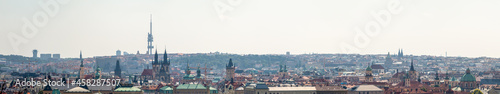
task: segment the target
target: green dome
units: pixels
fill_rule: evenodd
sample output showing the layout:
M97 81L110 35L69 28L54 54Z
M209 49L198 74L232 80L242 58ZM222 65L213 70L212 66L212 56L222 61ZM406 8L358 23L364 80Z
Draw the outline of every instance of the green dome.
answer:
M465 76L464 74L460 80L462 82L471 82L476 81L476 79L473 75L469 74L465 74Z
M367 66L366 71L372 71L372 69L370 65L368 65L368 68Z
M462 82L472 82L476 81L476 78L470 73L470 69L469 68L466 70L466 74L464 74L460 80Z

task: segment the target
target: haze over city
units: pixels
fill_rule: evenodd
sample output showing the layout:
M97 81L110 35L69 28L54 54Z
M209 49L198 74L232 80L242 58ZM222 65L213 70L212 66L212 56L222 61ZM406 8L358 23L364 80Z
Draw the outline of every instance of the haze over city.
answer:
M371 13L387 9L389 0L344 0L340 1L324 0L246 0L228 6L231 10L220 14L214 6L229 3L215 0L151 0L138 2L134 0L105 1L101 0L78 1L74 0L59 5L59 10L53 16L49 15L45 26L36 27L39 31L30 38L23 36L22 32L25 18L31 22L37 12L45 12L38 1L22 0L2 0L0 6L0 54L13 54L27 56L32 56L32 49L36 49L41 53L59 53L64 58L75 58L79 56L79 50L84 51L83 57L114 55L116 50L122 51L134 54L138 51L142 54L146 53L147 48L147 35L149 31L150 15L152 15L152 30L154 38L153 46L161 51L166 48L169 53L206 53L219 51L224 53L247 54L285 54L288 50L293 54L326 53L346 53L341 49L343 43L355 46L356 28L364 29L365 24L376 20ZM364 47L357 47L360 54L396 54L398 49L404 49L406 54L444 56L447 51L449 56L484 57L500 57L499 41L500 29L500 1L492 0L473 1L463 0L401 0L400 5L402 9L398 14L391 14L391 19L378 35L368 37L370 42ZM27 41L16 46L9 38L13 34L20 36Z

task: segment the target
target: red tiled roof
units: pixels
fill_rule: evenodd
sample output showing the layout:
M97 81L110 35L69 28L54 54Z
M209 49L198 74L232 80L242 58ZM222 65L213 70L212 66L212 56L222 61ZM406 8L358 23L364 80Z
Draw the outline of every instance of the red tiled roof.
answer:
M151 69L144 69L141 75L142 76L153 76L153 70Z
M400 72L395 74L391 77L394 78L398 78L404 76L405 73L404 72Z
M93 79L93 75L84 75L84 79Z

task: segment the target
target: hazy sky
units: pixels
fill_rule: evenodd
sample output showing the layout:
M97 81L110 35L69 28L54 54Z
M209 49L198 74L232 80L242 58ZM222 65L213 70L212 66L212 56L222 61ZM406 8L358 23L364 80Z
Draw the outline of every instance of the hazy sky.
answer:
M477 56L500 57L500 11L500 1L496 0L399 0L402 11L398 14L391 14L391 19L388 23L377 35L368 37L370 42L363 46L356 46L354 38L358 35L355 28L360 27L363 31L366 24L376 20L371 13L387 10L391 0L228 0L232 1L242 1L236 3L225 0L75 0L65 3L54 3L59 7L57 12L48 12L43 9L45 1L51 2L54 0L0 0L0 54L17 54L31 57L33 49L38 49L39 53L60 53L62 57L78 57L81 49L84 57L114 55L116 50L120 50L135 54L138 51L145 54L147 45L147 34L149 30L149 15L153 14L153 28L154 44L161 53L166 48L169 53L206 53L215 51L242 54L283 54L289 50L292 54L315 53L343 53L341 44L347 44L359 49L360 54L384 54L388 52L397 53L398 48L403 48L405 54L424 55L444 55L447 51L449 56ZM28 33L23 35L22 31L26 28L26 23L23 19L30 21L39 32L35 33ZM214 6L226 6L221 9L231 9L220 15ZM44 22L42 14L48 15L45 23L33 23L33 17L37 18L39 22ZM16 39L23 39L23 43L16 45L17 42L9 42L12 37ZM57 8L50 6L52 10Z

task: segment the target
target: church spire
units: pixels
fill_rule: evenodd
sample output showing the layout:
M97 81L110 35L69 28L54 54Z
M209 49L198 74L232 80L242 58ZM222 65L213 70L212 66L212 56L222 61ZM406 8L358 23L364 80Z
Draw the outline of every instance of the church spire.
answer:
M446 75L444 79L447 80L449 80L448 70L447 72L446 70Z
M83 60L82 55L82 51L80 51L80 57L81 63L80 67L83 67Z
M198 63L198 67L196 73L197 73L196 77L200 78L201 76L201 72L199 64Z
M185 72L186 72L186 75L190 75L191 71L190 73L189 61L188 59L187 64L187 68Z
M471 74L471 72L469 68L466 69L466 74Z
M234 67L234 65L231 58L230 59L228 65L227 64L226 68L230 68Z
M164 62L162 62L166 64L168 61L168 57L166 49L165 49L163 57Z
M121 70L119 60L116 61L115 74L116 76L121 77Z
M412 57L411 62L410 71L415 71L414 67L413 62L414 61Z
M158 57L157 50L155 50L154 60L154 64L157 64L158 62Z
M436 70L435 79L433 80L439 80L438 70L437 72Z

